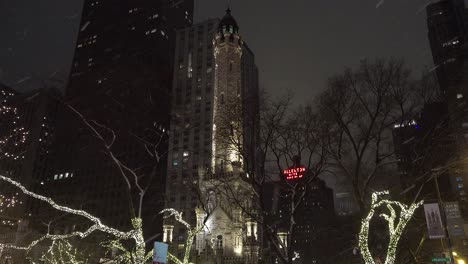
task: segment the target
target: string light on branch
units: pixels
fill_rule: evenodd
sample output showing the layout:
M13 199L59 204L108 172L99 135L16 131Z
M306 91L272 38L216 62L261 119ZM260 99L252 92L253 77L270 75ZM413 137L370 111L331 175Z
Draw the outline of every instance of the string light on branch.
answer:
M411 219L414 214L415 210L423 204L423 200L417 203L413 203L409 206L397 201L381 199L381 197L389 194L388 190L379 192L373 192L371 199L371 206L368 215L361 222L361 229L359 235L359 246L363 259L366 264L376 264L370 252L368 240L369 238L369 231L370 223L377 209L384 206L388 209L388 214L383 213L379 215L388 222L389 240L385 262L385 264L395 264L397 246L403 232L407 224ZM396 208L400 208L400 214L398 217Z
M18 200L18 193L16 193L16 194L10 197L6 197L5 195L0 194L0 213L3 213L6 209L15 207L18 204L22 204L22 202Z
M65 263L78 264L84 264L89 263L87 258L82 255L78 250L78 249L73 247L67 240L54 240L49 248L45 254L43 254L42 259L46 261L46 263L57 264Z
M9 101L15 95L11 93L4 90L0 90L0 116L3 121L2 124L2 132L6 132L1 134L0 135L0 159L4 159L19 160L24 158L24 150L20 148L26 143L27 137L29 133L25 128L21 126L21 119L17 108L10 105Z
M17 246L13 244L0 244L0 252L6 249L12 249L28 251L41 242L47 240L51 240L52 244L51 247L55 245L54 241L61 241L75 237L85 238L95 231L100 231L116 237L115 241L126 240L132 240L136 243L134 249L130 254L137 263L144 263L150 255L145 252L145 242L143 236L141 219L137 218L132 219L133 229L126 232L118 230L102 223L100 219L82 210L78 210L63 206L58 204L50 198L40 195L30 191L24 186L8 177L0 175L0 181L6 182L18 188L24 194L47 203L55 209L59 211L82 217L94 223L89 228L84 231L77 231L67 234L58 235L46 234L24 246Z
M162 217L166 219L174 216L175 220L185 226L187 230L187 238L185 243L185 247L184 258L181 260L174 255L168 252L168 259L177 264L194 264L189 262L194 239L198 233L205 227L201 225L193 229L190 224L183 219L182 213L172 208L163 209L163 210L159 213L163 214L168 213Z

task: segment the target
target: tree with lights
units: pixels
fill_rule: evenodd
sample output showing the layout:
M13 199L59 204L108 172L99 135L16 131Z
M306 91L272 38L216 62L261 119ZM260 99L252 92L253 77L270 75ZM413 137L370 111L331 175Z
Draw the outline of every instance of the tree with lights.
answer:
M144 264L152 257L152 251L146 251L146 242L143 236L142 219L143 201L159 162L167 150L163 149L161 145L167 137L166 132L156 133L154 143L139 138L144 145L146 152L152 157L155 165L148 177L146 186L141 183L141 177L131 168L123 163L111 149L116 139L116 133L111 129L95 121L88 120L74 107L67 105L70 110L79 117L80 121L91 131L92 135L100 141L104 152L109 157L120 173L120 175L126 184L129 201L132 205L131 229L126 231L117 229L103 223L101 219L83 210L79 210L59 203L50 198L31 191L19 182L5 175L0 175L0 181L8 184L20 190L22 194L41 201L49 205L56 210L70 216L75 216L77 221L87 220L90 224L83 230L76 230L63 234L54 234L49 227L47 233L39 236L31 241L19 244L9 243L0 243L0 251L4 252L14 250L29 253L33 248L46 246L47 250L42 255L42 259L58 263L86 263L87 259L81 256L82 252L78 252L73 240L87 238L93 234L98 233L104 234L110 239L101 243L102 246L112 252L111 260L120 263ZM132 190L137 190L137 200L132 197ZM134 199L138 205L133 206Z
M77 264L85 264L89 263L87 258L76 248L68 241L70 240L63 240L59 239L57 240L53 240L51 245L45 254L44 253L41 259L47 263L54 264L70 263Z
M0 87L0 172L10 175L16 175L24 157L25 150L28 137L28 132L23 125L20 111L16 106L16 102L17 96L15 92L5 87ZM14 232L12 228L16 226L19 220L11 215L13 208L23 203L19 198L19 194L7 187L2 185L2 192L0 195L0 223L5 229L2 228L2 233L9 234L0 242L7 243L12 242L11 235ZM0 250L0 259L7 259L11 257L7 252Z
M9 162L21 160L24 156L24 146L27 140L28 132L21 123L21 119L18 108L14 106L12 102L14 99L15 94L13 92L6 89L0 89L0 127L2 128L0 134L0 162L6 161Z
M198 225L200 226L193 227L187 222L182 218L182 213L172 208L167 208L161 211L162 215L163 213L165 219L173 217L176 221L184 226L187 230L187 236L185 240L184 254L182 259L177 258L177 257L169 252L168 257L169 260L176 264L194 264L190 262L190 258L192 250L194 240L196 236L204 227L203 225Z
M391 59L378 59L374 61L363 60L358 67L353 69L349 68L329 79L326 90L318 98L318 111L322 121L321 124L328 132L325 137L319 139L325 146L337 173L343 175L343 182L350 185L352 193L361 213L366 211L366 200L371 190L379 184L382 189L391 183L384 182L383 171L390 169L399 162L393 149L385 146L392 144L392 130L396 127L400 127L415 124L414 119L417 113L429 99L418 92L424 90L412 85L409 70L402 61ZM374 181L379 174L379 182ZM418 87L423 85L417 82Z
M359 236L359 246L361 254L366 264L374 264L376 263L369 249L369 233L370 223L376 212L378 210L382 207L387 209L388 213L381 213L380 216L386 221L388 225L389 239L385 261L384 264L394 264L396 257L398 244L407 224L413 216L416 209L423 204L423 201L413 203L409 206L397 201L382 199L381 197L390 193L387 191L380 192L374 192L372 195L370 209L366 217L362 221Z
M348 186L357 207L356 213L363 219L369 208L368 198L375 189L390 189L393 193L398 191L394 176L398 170L406 177L400 177L402 192L398 194L398 199L410 204L418 197L413 197L419 194L418 189L434 179L433 169L443 165L447 161L439 156L446 150L448 130L446 122L447 116L437 116L431 107L438 99L435 77L423 72L422 78L417 80L412 79L410 71L402 60L388 59L377 59L375 60L363 60L358 67L346 69L330 78L326 88L318 97L317 111L321 120L320 124L328 133L317 139L325 146L333 172L340 185ZM411 254L418 252L409 248L406 237L403 244ZM349 242L348 251L357 246L358 241ZM359 232L356 225L349 239L354 240L355 235ZM430 114L423 115L426 106L429 106ZM386 243L378 239L376 243L380 246ZM407 231L412 231L411 224ZM408 255L406 259L414 259ZM415 231L419 236L422 232ZM415 235L409 239L415 239Z
M138 218L132 219L133 230L127 231L121 231L103 224L100 219L82 210L73 209L59 204L50 198L40 195L30 191L20 183L6 176L0 175L0 181L11 184L19 189L24 194L33 198L47 203L55 209L62 212L81 217L88 220L93 223L89 228L84 231L75 231L67 234L57 235L48 233L24 246L17 246L13 244L0 244L0 250L8 249L12 249L28 251L43 241L50 240L52 243L48 250L53 250L55 243L75 237L85 238L94 232L99 231L116 237L113 241L130 240L134 242L134 247L130 250L125 250L125 253L121 259L123 263L143 263L151 257L151 252L145 252L145 243L141 226L141 219Z

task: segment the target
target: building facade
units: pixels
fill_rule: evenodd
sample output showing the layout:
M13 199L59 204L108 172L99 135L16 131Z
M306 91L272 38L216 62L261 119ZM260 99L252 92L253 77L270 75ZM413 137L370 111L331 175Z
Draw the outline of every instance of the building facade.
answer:
M301 263L327 263L333 253L330 251L328 243L332 243L332 238L328 235L334 232L335 224L334 194L332 189L326 186L325 182L318 178L311 181L308 185L304 186L302 180L296 180L293 184L299 184L296 190L296 198L304 194L301 201L294 214L295 227L291 236L291 249L299 254ZM284 181L275 181L265 184L264 190L264 197L268 200L263 203L267 206L269 218L267 222L271 226L277 229L278 234L284 234L285 237L289 236L289 230L291 218L291 212L292 186ZM294 204L298 204L297 200Z
M48 184L46 192L59 201L69 206L81 208L101 218L103 222L117 228L127 228L131 226L130 219L136 215L139 207L138 193L133 186L130 191L117 165L105 150L107 142L114 141L110 150L120 162L141 176L139 184L147 188L141 209L145 236L152 237L161 232L160 228L162 220L158 213L162 208L166 167L167 133L169 126L169 93L171 89L176 29L191 25L193 14L193 1L151 0L127 1L129 0L108 1L85 0L83 4L80 26L70 74L63 101L64 109L58 117L55 142L50 152L52 162L49 166L47 178L42 180ZM103 137L104 141L95 136L89 126L69 106L80 112L84 119L91 122ZM157 144L159 157L151 156L147 150Z
M430 122L435 123L435 120L440 119L440 112L446 112L444 119L448 119L447 141L451 142L450 151L446 156L444 160L450 162L466 158L468 154L466 150L468 134L468 116L466 109L468 94L468 53L467 30L468 12L463 0L443 0L428 5L426 9L427 14L428 37L430 44L431 50L438 82L443 98L443 102L444 106L440 106L436 109L431 111L425 110L426 118L426 123ZM451 199L455 199L459 201L464 214L468 216L468 203L467 190L465 185L468 180L468 172L462 166L448 172L451 176L450 186L452 190Z
M174 84L172 96L172 115L166 193L166 208L173 208L182 212L188 222L193 226L204 226L203 231L198 234L195 240L195 257L198 263L258 263L260 240L257 222L247 215L245 210L255 212L255 202L251 190L245 180L254 162L254 156L250 149L255 143L255 126L246 120L256 115L255 111L258 107L258 71L254 61L254 55L239 35L237 23L228 9L222 20L212 19L177 32ZM177 249L186 241L186 227L169 220L164 223L165 241L171 243L172 251L182 257L183 252ZM231 196L222 191L227 189L234 190L236 197ZM250 148L244 148L248 142Z

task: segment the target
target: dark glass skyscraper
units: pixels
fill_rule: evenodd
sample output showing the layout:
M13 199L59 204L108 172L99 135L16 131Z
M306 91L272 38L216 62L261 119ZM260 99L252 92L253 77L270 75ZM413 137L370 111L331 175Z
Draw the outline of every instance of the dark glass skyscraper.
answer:
M79 32L69 80L65 93L65 108L57 117L59 124L50 156L51 162L40 189L60 202L73 207L83 209L101 218L103 222L118 228L129 228L132 211L138 211L138 192L135 186L128 190L127 183L116 163L107 152L108 147L122 164L133 170L141 178L140 183L143 187L148 186L144 200L142 215L145 235L151 238L162 226L158 213L164 204L163 195L165 175L167 160L163 157L168 148L165 139L160 142L159 148L162 158L158 161L149 155L146 148L151 140L167 132L169 125L169 95L172 83L174 46L176 29L191 25L193 14L193 0L184 1L162 0L85 0L82 13ZM100 140L78 115L67 106L72 106L84 116L97 130L102 135L104 140ZM115 140L112 146L108 145L112 137L110 129L115 133ZM129 171L124 171L128 176L133 178Z
M86 0L84 4L81 22L70 76L66 94L68 98L81 104L91 105L95 103L102 105L102 100L110 100L112 104L117 104L135 111L148 111L150 108L160 121L167 123L169 105L167 100L172 81L172 67L175 41L175 29L191 25L193 13L193 1L157 0L153 1L145 0L130 1L126 0L106 1ZM102 111L97 106L93 112Z
M436 71L439 84L442 91L446 96L456 98L456 92L453 87L460 83L462 79L462 69L464 62L464 47L466 31L465 21L466 11L463 0L444 0L430 4L426 9L427 13L428 36L433 57L434 65Z

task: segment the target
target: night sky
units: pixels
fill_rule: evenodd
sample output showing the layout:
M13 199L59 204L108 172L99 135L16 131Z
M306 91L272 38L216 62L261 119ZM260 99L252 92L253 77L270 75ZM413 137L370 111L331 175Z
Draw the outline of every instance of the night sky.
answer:
M426 19L424 7L428 0L291 0L287 1L271 0L232 0L231 9L240 26L240 33L256 55L257 64L260 70L260 86L277 96L287 89L294 92L298 101L302 103L310 99L324 87L327 78L347 66L356 65L360 59L367 57L403 57L418 74L424 65L431 65L430 51L427 39ZM0 80L16 89L25 90L38 87L46 80L65 80L71 63L81 8L81 0L5 0L0 2ZM212 0L197 0L195 11L195 20L199 21L211 17L219 17L223 15L228 1Z

